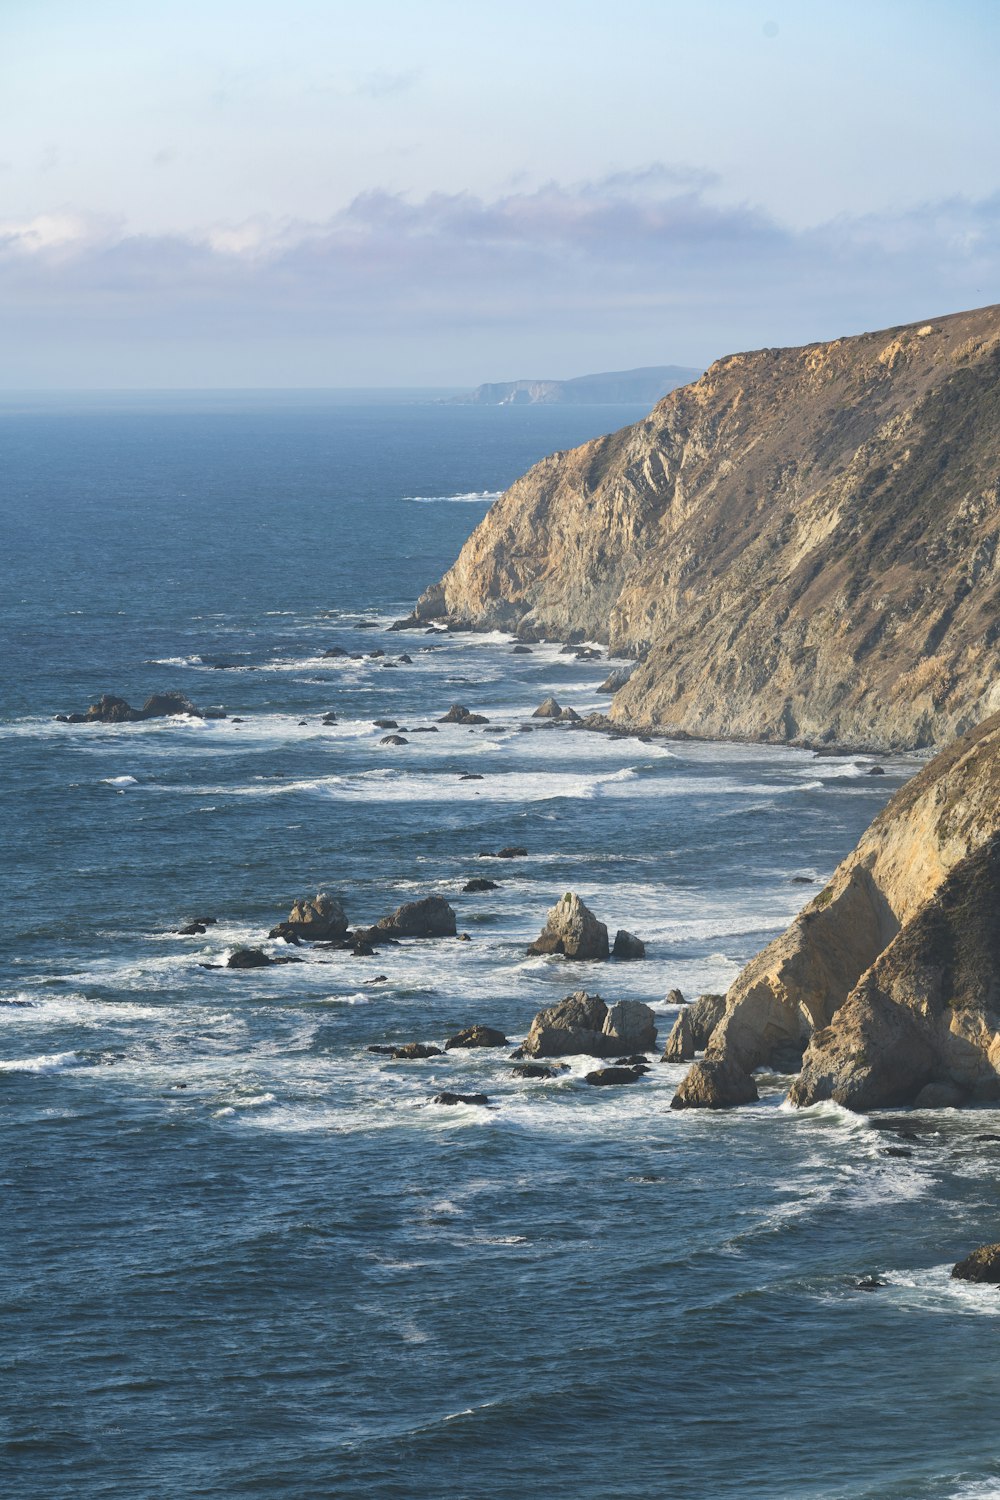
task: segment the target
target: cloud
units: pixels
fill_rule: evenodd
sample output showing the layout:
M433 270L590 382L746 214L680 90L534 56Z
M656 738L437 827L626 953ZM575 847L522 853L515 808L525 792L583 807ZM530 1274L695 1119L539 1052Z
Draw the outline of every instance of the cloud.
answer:
M226 346L270 339L335 344L347 362L370 341L419 376L415 353L431 339L454 348L474 342L485 379L501 350L517 349L551 348L550 367L589 330L592 347L620 347L622 363L705 360L735 347L794 342L929 316L1000 297L1000 195L977 201L959 198L921 205L895 215L845 218L798 232L751 204L721 204L713 199L714 179L696 169L656 165L587 182L514 190L489 199L469 193L434 193L418 201L386 191L366 192L324 222L278 221L264 217L166 236L135 235L122 224L65 209L0 226L0 305L25 340L44 334L51 341L113 336L118 342L193 339Z

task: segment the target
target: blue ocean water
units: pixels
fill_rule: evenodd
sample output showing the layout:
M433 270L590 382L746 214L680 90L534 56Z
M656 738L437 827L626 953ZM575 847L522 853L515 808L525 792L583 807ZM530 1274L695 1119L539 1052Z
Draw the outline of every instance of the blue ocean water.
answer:
M663 1040L675 1014L666 992L719 990L790 917L846 851L913 763L823 760L797 750L611 739L561 728L520 732L547 693L585 713L607 668L542 646L518 655L504 636L385 634L384 626L447 566L493 496L535 459L639 415L616 409L502 408L264 396L22 399L0 409L3 508L0 799L4 836L0 1080L3 1138L2 1492L43 1497L407 1497L820 1497L824 1500L967 1500L1000 1494L995 1438L997 1293L949 1282L950 1263L997 1232L996 1114L907 1116L909 1156L888 1156L893 1130L827 1105L795 1114L780 1107L785 1080L761 1078L761 1104L717 1117L668 1110L682 1069L660 1063L629 1089L589 1089L584 1058L552 1081L514 1079L506 1048L394 1063L369 1045L444 1038L477 1020L520 1040L536 1010L578 987L653 1004ZM301 963L241 974L200 967L264 937L300 893L339 892L353 922L368 923L416 894L446 894L469 941L411 942L367 958L309 949ZM592 965L525 956L548 908L567 888L650 945L645 963ZM230 717L102 727L54 722L109 690L132 699L175 688ZM456 700L488 716L484 727L429 726ZM444 1088L489 1095L489 1109L432 1105ZM173 929L200 913L219 918L204 936L182 937ZM396 719L410 743L386 747L374 718ZM528 856L504 863L479 856L510 843ZM463 883L485 873L499 889L464 895Z

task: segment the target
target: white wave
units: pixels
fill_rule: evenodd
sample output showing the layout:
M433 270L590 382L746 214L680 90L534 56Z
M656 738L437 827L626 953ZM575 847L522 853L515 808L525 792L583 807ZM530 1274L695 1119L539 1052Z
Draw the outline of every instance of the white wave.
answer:
M203 658L199 655L195 655L148 659L147 665L174 667L195 667L203 664Z
M0 1060L0 1072L20 1072L41 1074L58 1071L80 1065L80 1058L74 1050L60 1053L44 1054L24 1059Z
M470 491L439 495L421 496L411 495L402 497L405 503L492 503L498 499L503 491Z
M137 778L130 775L124 775L115 777L102 778L102 783L107 785L120 787L138 784Z

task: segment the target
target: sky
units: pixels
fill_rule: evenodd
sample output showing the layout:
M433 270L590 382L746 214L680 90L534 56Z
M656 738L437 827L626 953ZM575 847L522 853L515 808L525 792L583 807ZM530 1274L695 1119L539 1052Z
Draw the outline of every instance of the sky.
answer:
M665 364L701 366L732 350L830 338L1000 301L1000 3L996 0L483 0L147 0L0 0L0 388L449 386Z

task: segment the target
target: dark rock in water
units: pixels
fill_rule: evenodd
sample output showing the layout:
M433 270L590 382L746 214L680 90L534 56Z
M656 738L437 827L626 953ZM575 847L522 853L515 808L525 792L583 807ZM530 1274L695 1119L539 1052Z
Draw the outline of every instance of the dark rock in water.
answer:
M209 926L217 925L218 921L217 917L200 915L191 919L193 923L206 927Z
M644 1070L648 1070L648 1064L646 1055L641 1053L636 1053L630 1055L614 1058L614 1066L633 1067L640 1067Z
M667 1004L673 1006L684 1006L686 1003L683 993L676 987L670 990L665 998Z
M877 1290L883 1288L888 1284L884 1279L877 1276L871 1276L862 1278L855 1282L855 1289L861 1291L868 1292Z
M490 1048L508 1045L506 1036L501 1031L482 1025L474 1025L459 1032L445 1042L445 1050L480 1048Z
M667 1062L679 1062L691 1060L697 1051L704 1051L712 1032L724 1014L726 1006L725 995L705 994L692 1005L684 1007L679 1013L667 1042L662 1059ZM681 993L672 991L671 995Z
M402 653L397 659L399 663L408 665L412 664L412 659L410 655L406 653Z
M483 780L484 776L479 773L462 773L459 778L462 781L476 781Z
M199 935L204 934L207 930L205 925L196 921L176 929L177 935Z
M377 648L368 654L369 659L380 659L385 657L386 653L382 648Z
M202 719L215 721L228 719L228 715L226 711L219 707L212 707L202 710L200 715Z
M384 718L382 719L377 719L373 721L373 726L385 730L395 730L399 728L398 722L393 719Z
M379 974L361 982L366 985L374 985L379 983L386 982L387 978L386 974Z
M228 959L226 967L230 969L242 970L257 969L271 966L273 961L262 950L242 948L234 951Z
M109 694L104 694L97 703L90 706L85 714L59 715L60 721L75 723L85 722L116 723L137 722L149 719L180 714L203 717L190 701L180 693L152 694L140 709L133 708L125 699Z
M500 888L497 882L483 878L473 878L466 883L463 887L463 893L479 893Z
M881 1155L892 1158L910 1158L914 1155L911 1147L901 1146L890 1146L882 1148Z
M810 885L815 883L812 877L797 875L792 877L791 878L791 883L795 884Z
M352 949L352 955L355 957L370 957L375 955L375 948L371 943L364 939L359 938L355 940Z
M514 1066L511 1070L511 1076L525 1078L540 1079L556 1077L563 1069L539 1064L525 1063Z
M992 1284L1000 1284L1000 1243L992 1243L978 1248L952 1268L951 1276L955 1279Z
M670 1102L672 1109L697 1108L719 1109L755 1102L760 1098L753 1077L732 1062L716 1060L706 1060L694 1063Z
M481 851L478 857L483 858L511 859L521 857L526 857L528 853L527 847L519 846L507 846L494 853L489 851Z
M619 929L616 934L612 951L612 956L621 961L645 959L646 954L645 943L633 934L623 929Z
M883 767L879 765L874 765L868 770L867 774L870 776L883 776L885 772Z
M613 1066L594 1071L585 1075L585 1082L590 1085L599 1086L631 1084L637 1081L640 1076L639 1071L630 1067L617 1067Z
M562 954L568 958L579 960L603 960L609 958L608 930L573 892L568 892L548 913L546 925L539 937L528 948L528 955Z
M938 1109L962 1107L968 1100L968 1094L956 1085L945 1082L930 1082L921 1089L913 1101L916 1108Z
M439 731L436 726L419 726L410 731L412 733L438 733Z
M603 653L599 648L577 648L574 652L575 659L582 661L600 660Z
M346 658L349 654L345 649L339 646L335 646L325 650L322 654L324 658Z
M283 938L287 941L329 942L343 939L348 929L348 919L339 901L322 891L313 898L299 898L293 905L288 919L270 930L268 935L270 939Z
M467 707L459 704L453 704L445 715L438 719L437 723L484 724L489 722L487 717L470 711Z
M294 954L289 954L281 953L273 957L271 963L274 965L297 964L305 961L301 956Z
M518 644L512 647L512 654L532 654L532 647L522 644Z
M562 711L561 707L555 697L549 695L533 712L532 717L546 719L558 719Z
M308 721L304 720L302 721L298 721L298 727L307 727Z
M393 1045L379 1044L371 1044L366 1047L367 1052L374 1054L392 1056L397 1049Z
M388 627L389 632L395 632L419 629L426 623L414 613L409 616L394 620Z
M391 734L381 738L379 742L381 745L396 746L404 746L410 742L400 734Z
M141 718L146 719L176 715L188 715L200 717L199 712L187 697L179 693L151 694L146 700L141 711Z
M584 991L576 991L556 1004L541 1011L536 1015L521 1050L524 1056L534 1057L582 1054L609 1059L622 1050L619 1038L606 1035L603 1030L608 1014L608 1008L601 996L592 996Z
M581 718L577 711L570 706L564 706L560 712L559 719L562 722L570 722L577 723L582 722Z
M395 1060L423 1060L442 1055L442 1050L431 1044L425 1044L417 1042L413 1042L393 1049L391 1055Z
M455 911L443 897L435 895L417 901L403 904L392 914L381 919L376 925L377 931L396 937L429 938L455 936L457 928Z
M488 1097L484 1094L462 1094L444 1091L433 1097L432 1103L451 1106L461 1104L484 1107L488 1105Z
M371 620L358 620L355 624L353 628L360 630L369 629L374 629L378 628L378 622Z
M332 726L338 724L336 713L330 712L323 716L321 721L324 726Z
M461 942L470 942L472 937L466 932L462 932L457 935L457 940Z

